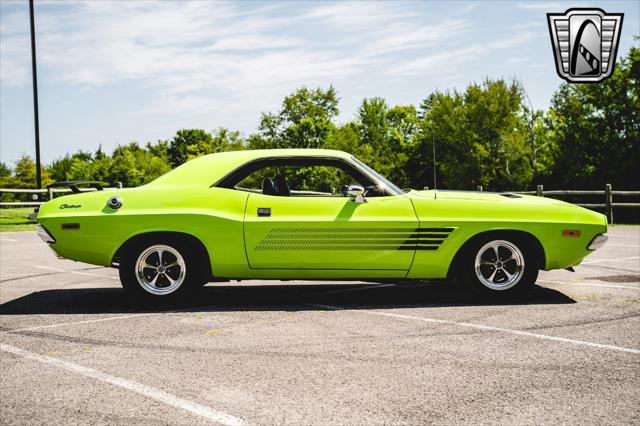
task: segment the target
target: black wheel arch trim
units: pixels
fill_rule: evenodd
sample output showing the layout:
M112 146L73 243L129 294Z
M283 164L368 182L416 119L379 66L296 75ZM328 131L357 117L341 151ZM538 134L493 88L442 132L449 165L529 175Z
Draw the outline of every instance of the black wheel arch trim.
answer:
M212 267L208 250L202 241L197 237L195 235L183 232L173 231L149 231L147 232L141 232L130 237L118 247L112 258L111 262L112 266L119 266L122 254L129 246L143 239L156 238L171 238L185 240L190 240L198 250L202 256L201 261L206 262L204 266L212 279L213 277Z
M471 236L460 246L449 266L447 274L447 279L452 279L455 271L456 271L458 264L462 259L469 247L477 240L491 236L502 237L514 236L526 239L530 245L530 248L534 250L538 262L537 269L544 269L546 264L546 254L540 240L534 235L526 231L511 229L496 229L481 232Z

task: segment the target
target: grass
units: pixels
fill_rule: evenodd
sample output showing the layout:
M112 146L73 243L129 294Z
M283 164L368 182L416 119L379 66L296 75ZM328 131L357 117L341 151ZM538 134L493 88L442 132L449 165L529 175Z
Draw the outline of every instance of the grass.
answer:
M31 231L36 229L36 222L29 219L28 215L34 212L34 207L21 207L19 208L0 208L0 232L8 232Z

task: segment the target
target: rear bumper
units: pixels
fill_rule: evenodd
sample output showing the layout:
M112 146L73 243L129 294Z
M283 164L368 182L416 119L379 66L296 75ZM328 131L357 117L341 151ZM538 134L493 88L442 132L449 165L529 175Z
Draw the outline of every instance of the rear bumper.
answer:
M45 227L41 225L37 225L37 233L39 237L43 240L55 255L57 257L61 259L65 258L59 254L54 248L53 244L57 243L56 242L55 238L51 235Z
M55 238L53 237L45 227L41 225L37 225L37 233L40 238L46 243L51 244L56 242Z

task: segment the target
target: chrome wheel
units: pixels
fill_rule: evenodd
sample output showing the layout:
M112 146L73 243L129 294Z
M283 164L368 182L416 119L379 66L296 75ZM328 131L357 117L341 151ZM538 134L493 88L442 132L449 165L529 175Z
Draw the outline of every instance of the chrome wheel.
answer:
M165 245L154 245L144 250L138 257L135 268L137 281L143 289L150 293L157 295L164 295L172 293L180 287L185 279L186 265L182 256L175 248Z
M483 285L493 290L506 290L516 285L523 276L525 264L523 255L519 248L509 241L501 240L496 240L488 243L481 247L475 258L475 272L478 279Z

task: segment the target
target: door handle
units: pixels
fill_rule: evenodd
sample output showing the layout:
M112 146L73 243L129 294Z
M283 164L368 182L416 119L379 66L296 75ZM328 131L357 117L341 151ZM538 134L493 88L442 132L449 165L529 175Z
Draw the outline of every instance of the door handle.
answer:
M257 216L260 217L270 217L271 215L271 208L258 208L257 211Z

